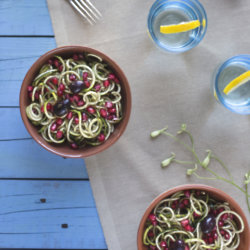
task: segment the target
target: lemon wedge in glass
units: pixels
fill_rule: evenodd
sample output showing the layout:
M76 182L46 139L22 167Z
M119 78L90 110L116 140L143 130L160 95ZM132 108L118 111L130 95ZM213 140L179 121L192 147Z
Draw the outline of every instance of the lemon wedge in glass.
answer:
M186 22L182 22L178 24L166 25L161 25L160 28L160 32L164 34L168 34L184 32L195 29L201 25L200 21L198 20L194 20L192 21Z
M224 88L223 92L227 95L242 85L248 82L249 80L250 82L250 71L246 71L246 72L240 75L234 79Z

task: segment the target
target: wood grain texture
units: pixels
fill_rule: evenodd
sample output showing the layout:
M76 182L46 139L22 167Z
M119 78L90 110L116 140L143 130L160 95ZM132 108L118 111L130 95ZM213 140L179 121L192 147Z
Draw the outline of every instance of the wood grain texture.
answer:
M33 1L27 0L0 0L0 35L19 35L24 36L35 35L39 36L46 35L46 36L51 35L53 36L53 31L50 19L46 1L36 0L31 0Z
M83 159L65 159L61 157L51 153L44 149L39 145L32 139L28 140L22 140L4 141L0 141L0 156L1 160L0 169L0 178L56 178L70 179L81 178L89 178L86 169L85 164Z
M1 205L0 218L0 248L29 248L33 249L38 248L47 248L92 249L102 249L106 248L105 242L100 225L90 186L89 181L0 181L0 201ZM67 224L69 228L62 228L61 224ZM45 203L41 203L40 199L46 199Z

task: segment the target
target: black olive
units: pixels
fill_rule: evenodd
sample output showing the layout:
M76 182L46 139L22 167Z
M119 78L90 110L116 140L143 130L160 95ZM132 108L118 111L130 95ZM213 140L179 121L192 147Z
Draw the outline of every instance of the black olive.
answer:
M79 80L71 82L71 85L70 83L69 87L73 94L79 93L80 91L84 89L85 85L86 84L82 81Z
M62 116L68 113L68 109L67 107L63 102L63 101L56 103L53 108L53 111L56 116Z
M62 102L65 107L70 108L70 105L71 103L69 99L64 99Z
M172 243L169 249L170 250L185 250L185 245L184 241L179 239L180 240L176 240L173 244Z
M202 220L200 226L201 224L201 229L203 233L207 234L211 232L214 228L216 224L216 221L214 216L213 215L209 215L207 216Z

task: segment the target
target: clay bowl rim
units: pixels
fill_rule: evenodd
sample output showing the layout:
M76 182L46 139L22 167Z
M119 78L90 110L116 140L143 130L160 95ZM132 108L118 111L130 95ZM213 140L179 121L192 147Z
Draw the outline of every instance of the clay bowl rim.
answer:
M95 49L88 47L76 45L71 45L69 46L64 46L60 47L50 50L41 56L35 61L26 74L21 86L19 97L20 111L22 119L27 130L34 140L40 145L47 150L57 155L67 158L83 158L91 156L101 152L105 150L114 144L121 136L124 132L127 126L130 117L132 104L130 87L126 76L123 71L117 63L105 54ZM32 81L37 74L42 65L55 55L67 56L75 53L79 53L84 52L91 53L95 54L101 57L112 69L117 75L120 80L122 89L123 101L124 118L116 127L109 139L102 144L98 146L92 147L91 146L75 150L71 149L68 145L64 144L58 146L54 144L50 144L43 139L41 135L39 135L35 126L30 123L25 113L25 109L29 102L28 97L27 91L27 87Z
M200 190L205 191L217 197L221 198L229 203L230 207L240 215L245 225L245 228L242 234L243 235L250 235L250 231L248 222L244 212L239 205L233 198L223 191L217 188L211 186L200 184L183 184L185 185L180 185L169 189L163 192L156 197L149 205L141 218L137 234L137 244L138 250L142 250L146 249L142 242L143 232L144 226L148 216L158 202L159 202L163 199L179 191L190 189ZM249 250L250 248L250 237L245 237L247 242L245 250Z

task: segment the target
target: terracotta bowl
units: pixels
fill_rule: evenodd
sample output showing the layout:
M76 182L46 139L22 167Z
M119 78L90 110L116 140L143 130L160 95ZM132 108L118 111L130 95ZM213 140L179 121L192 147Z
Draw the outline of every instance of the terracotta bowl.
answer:
M143 244L143 234L146 221L149 215L153 209L159 202L165 198L166 198L177 192L184 190L198 190L205 191L210 194L210 196L218 200L223 201L227 201L229 204L232 210L239 214L243 220L245 225L245 230L241 233L240 240L240 244L238 248L238 250L250 250L250 232L248 223L245 215L241 208L234 199L222 191L213 187L208 186L199 184L190 184L186 185L183 185L175 187L164 192L154 199L149 206L145 212L141 220L138 231L137 238L137 242L138 250L145 250L149 249Z
M129 84L127 79L125 75L119 66L111 59L106 55L94 49L86 47L78 46L67 46L54 49L41 56L31 67L27 73L23 81L20 92L20 108L21 116L23 120L25 126L30 134L36 142L49 151L63 157L70 158L82 158L90 156L98 153L105 150L117 141L124 132L126 127L129 120L131 109L131 96ZM81 53L83 52L92 53L97 55L101 57L110 67L120 80L121 88L122 99L123 113L124 117L122 121L118 124L116 126L114 131L109 138L109 139L102 144L98 146L87 146L83 148L74 150L70 148L68 144L64 143L60 145L51 144L45 141L39 133L37 127L31 124L26 115L25 111L26 107L31 103L28 97L27 88L31 83L38 73L40 69L49 59L55 55L59 55L63 57L67 57L71 56L75 53Z

